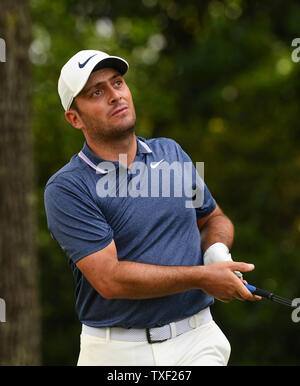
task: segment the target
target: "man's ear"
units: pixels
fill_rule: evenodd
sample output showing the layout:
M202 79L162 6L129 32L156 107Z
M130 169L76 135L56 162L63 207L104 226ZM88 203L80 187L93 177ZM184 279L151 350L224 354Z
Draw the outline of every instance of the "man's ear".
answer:
M69 110L65 112L65 117L68 122L74 127L77 129L82 130L83 126L84 128L82 120L79 114L76 110L72 109Z

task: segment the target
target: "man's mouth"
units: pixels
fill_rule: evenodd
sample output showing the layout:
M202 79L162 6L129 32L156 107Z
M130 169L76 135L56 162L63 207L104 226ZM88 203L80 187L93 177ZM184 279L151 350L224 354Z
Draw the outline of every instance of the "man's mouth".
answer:
M121 106L119 107L114 110L113 111L111 115L111 116L115 116L120 114L129 108L127 107L129 106Z

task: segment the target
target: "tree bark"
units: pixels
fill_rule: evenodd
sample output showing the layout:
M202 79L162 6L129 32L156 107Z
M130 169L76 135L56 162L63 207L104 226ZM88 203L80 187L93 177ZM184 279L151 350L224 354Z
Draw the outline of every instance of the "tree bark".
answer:
M30 128L30 113L31 77L28 53L31 37L31 20L28 0L1 0L0 11L0 37L6 41L6 62L0 64L0 239L0 297L6 301L6 323L0 323L0 365L39 365L41 361L40 352L40 332L38 290L38 277L36 244L33 153L33 146Z

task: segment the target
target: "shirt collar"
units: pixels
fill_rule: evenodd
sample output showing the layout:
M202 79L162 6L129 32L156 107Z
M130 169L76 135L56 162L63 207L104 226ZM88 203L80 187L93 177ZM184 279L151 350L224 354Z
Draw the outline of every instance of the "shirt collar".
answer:
M138 149L137 153L141 153L146 154L152 153L152 151L146 142L145 139L141 138L142 137L137 137L137 147Z
M82 149L78 154L79 157L92 168L101 174L106 174L109 172L106 170L102 169L98 167L99 163L107 161L98 156L93 152L85 141ZM146 142L142 137L137 137L137 154L147 154L152 153L152 151ZM119 162L115 161L109 161L118 166Z

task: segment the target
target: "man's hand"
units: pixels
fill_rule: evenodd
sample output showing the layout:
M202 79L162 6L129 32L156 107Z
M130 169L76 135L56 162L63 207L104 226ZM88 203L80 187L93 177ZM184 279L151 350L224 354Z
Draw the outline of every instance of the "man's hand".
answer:
M245 286L241 280L236 275L233 271L248 272L254 270L254 265L241 262L225 261L227 262L217 262L203 267L204 271L204 274L201 281L201 289L205 292L219 300L224 302L228 302L234 299L255 301L261 299L261 297L253 295L251 293Z
M204 265L208 265L217 262L229 261L233 261L228 247L224 244L220 242L217 242L210 246L205 252L203 258ZM243 279L243 275L238 271L234 271L234 272L238 278L239 277L242 281Z

